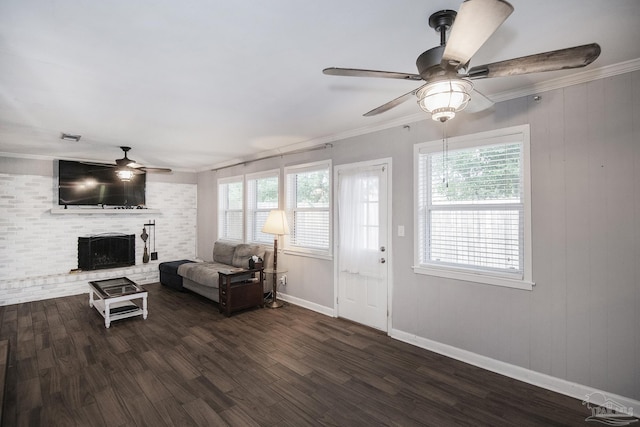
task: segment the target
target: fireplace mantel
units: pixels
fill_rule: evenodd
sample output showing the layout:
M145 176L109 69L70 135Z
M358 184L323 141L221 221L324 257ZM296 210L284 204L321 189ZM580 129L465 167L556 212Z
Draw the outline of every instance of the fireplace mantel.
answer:
M102 208L70 208L66 209L62 208L53 208L49 211L52 215L65 214L69 214L84 215L88 214L93 215L120 215L124 214L141 215L159 214L161 210L155 209L130 209Z

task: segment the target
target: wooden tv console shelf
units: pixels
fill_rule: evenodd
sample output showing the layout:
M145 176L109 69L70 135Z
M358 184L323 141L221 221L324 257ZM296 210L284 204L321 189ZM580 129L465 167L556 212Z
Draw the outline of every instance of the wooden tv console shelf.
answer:
M219 308L220 312L230 316L232 312L256 306L264 307L263 285L264 281L264 268L257 269L244 269L236 271L223 272L219 272ZM232 280L244 276L252 276L246 280L234 281Z

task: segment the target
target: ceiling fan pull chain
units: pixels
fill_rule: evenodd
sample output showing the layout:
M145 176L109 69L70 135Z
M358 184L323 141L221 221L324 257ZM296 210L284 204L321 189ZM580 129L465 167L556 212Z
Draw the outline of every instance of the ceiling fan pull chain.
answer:
M447 122L443 122L442 141L442 181L444 185L446 182L445 174L446 174L445 153L445 134L444 123L446 123Z
M442 140L443 144L442 156L443 158L443 182L448 190L448 154L449 148L447 136L446 131L446 120L445 122L441 122L443 126L442 128L443 132Z

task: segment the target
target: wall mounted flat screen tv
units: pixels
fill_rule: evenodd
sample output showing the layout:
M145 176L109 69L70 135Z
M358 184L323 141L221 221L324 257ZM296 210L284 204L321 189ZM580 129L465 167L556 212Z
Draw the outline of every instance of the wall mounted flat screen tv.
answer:
M114 165L88 163L73 161L59 160L58 166L58 205L69 205L130 207L145 206L145 196L146 174L136 174L129 183L121 181L116 174L116 169Z

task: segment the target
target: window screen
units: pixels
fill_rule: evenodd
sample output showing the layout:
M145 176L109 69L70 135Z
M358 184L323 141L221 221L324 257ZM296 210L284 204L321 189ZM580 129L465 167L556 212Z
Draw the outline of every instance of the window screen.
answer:
M243 184L242 177L218 181L218 235L220 239L243 241Z
M330 208L331 194L330 163L323 163L300 167L286 168L286 208L291 234L288 239L288 249L304 249L328 253L330 252Z

